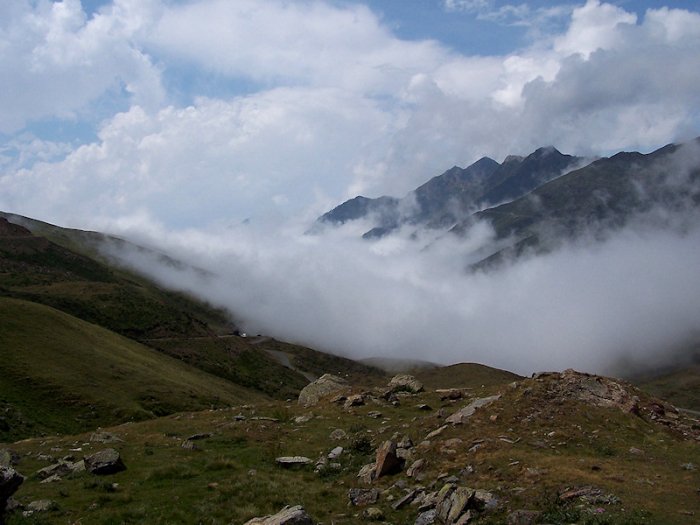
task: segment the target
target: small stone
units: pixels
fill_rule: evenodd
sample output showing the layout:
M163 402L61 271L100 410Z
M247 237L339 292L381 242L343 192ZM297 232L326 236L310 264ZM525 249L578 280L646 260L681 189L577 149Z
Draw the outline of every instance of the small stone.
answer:
M291 507L287 506L275 515L262 517L263 518L254 518L245 523L245 525L314 525L314 523L310 516L308 515L302 506L297 506Z
M26 511L31 513L38 512L46 512L58 509L58 505L53 501L48 499L43 499L30 502L26 507Z
M517 510L508 514L507 519L507 525L535 525L541 516L541 512L529 510Z
M374 488L369 489L355 488L351 488L348 492L348 497L352 506L362 506L371 505L377 502L379 497L379 491Z
M308 415L303 415L295 417L293 421L297 424L302 424L307 422L311 420L313 416L310 414L306 414Z
M344 430L340 429L336 429L332 431L330 435L330 439L337 441L342 440L347 438L347 434Z
M362 516L365 520L370 521L384 521L384 513L379 508L373 507L369 507L362 512Z
M186 441L193 441L205 439L209 438L213 435L210 433L197 433L186 438Z
M684 463L686 464L682 464L681 467L683 470L692 471L696 470L696 468L694 464L692 463Z
M446 430L448 427L448 425L444 425L429 433L425 438L425 440L430 440L435 437L436 437Z
M344 448L339 446L334 448L329 452L327 456L329 460L334 460L338 458L343 452Z
M377 419L382 417L382 413L378 411L371 411L367 413L368 417L369 417Z
M376 467L376 463L371 463L363 466L360 470L357 476L363 484L371 484L375 477Z
M275 461L280 466L285 468L289 468L303 466L310 464L312 461L310 458L302 456L285 456L283 457L277 457Z
M123 441L120 437L113 433L104 431L98 431L91 434L89 441L98 443L107 444L122 442Z
M355 394L357 395L352 395L347 398L344 403L344 409L348 409L352 407L365 405L364 397L360 394Z
M644 451L638 448L634 447L630 447L629 452L630 454L637 455L644 455Z
M406 475L419 480L422 479L422 472L427 464L426 460L421 458L413 462L406 471Z

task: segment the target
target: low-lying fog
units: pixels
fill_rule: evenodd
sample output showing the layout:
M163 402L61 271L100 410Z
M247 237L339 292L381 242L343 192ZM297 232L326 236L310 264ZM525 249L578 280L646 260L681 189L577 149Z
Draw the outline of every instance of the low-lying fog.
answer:
M363 241L359 236L369 224L352 223L313 235L305 234L308 222L277 229L250 224L215 232L156 232L134 238L138 243L151 245L191 265L212 272L208 277L193 270L178 270L158 263L156 257L143 252L119 253L119 257L168 286L187 291L231 311L242 328L250 333L261 333L355 358L377 356L418 359L441 363L477 362L525 374L537 371L568 368L601 373L628 373L640 367L661 366L692 358L683 350L700 337L700 231L695 220L662 229L637 225L616 233L604 242L574 241L549 254L522 258L489 272L467 273L467 264L475 262L476 252L491 241L492 232L486 224L477 224L465 238L422 232L407 229L378 241Z

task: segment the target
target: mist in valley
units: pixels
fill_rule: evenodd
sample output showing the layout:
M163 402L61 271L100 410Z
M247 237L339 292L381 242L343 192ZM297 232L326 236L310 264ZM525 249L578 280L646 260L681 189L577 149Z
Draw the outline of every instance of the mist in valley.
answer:
M700 262L700 222L695 214L670 215L659 212L641 217L602 240L583 235L549 253L525 255L484 272L468 270L493 243L493 232L486 222L475 224L464 238L428 230L416 231L408 227L374 242L360 239L368 224L359 220L309 236L306 221L277 228L249 223L219 231L157 232L136 235L138 242L155 247L196 268L207 269L209 273L161 265L151 252L112 250L111 254L171 288L183 290L229 310L243 330L253 334L262 333L357 359L377 356L445 363L476 362L524 374L570 368L591 372L623 375L689 361L694 357L687 351L700 337L700 279L696 278Z

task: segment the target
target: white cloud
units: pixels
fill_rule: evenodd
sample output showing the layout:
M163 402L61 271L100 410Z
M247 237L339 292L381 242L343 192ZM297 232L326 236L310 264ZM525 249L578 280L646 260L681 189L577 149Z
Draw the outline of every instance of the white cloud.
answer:
M107 92L125 90L133 102L150 105L158 104L163 96L158 70L153 65L149 58L130 43L133 29L124 24L120 18L111 14L99 15L87 21L79 0L65 0L61 2L32 2L20 0L5 8L4 16L0 18L0 69L4 72L0 78L0 132L9 133L21 129L31 120L54 117L76 119L81 111Z
M620 8L593 0L574 10L567 29L503 56L465 56L431 41L406 41L397 38L368 7L346 4L203 0L181 3L118 1L88 20L76 1L5 7L2 44L12 51L2 55L11 74L0 79L11 89L0 101L3 125L13 129L27 121L53 114L78 119L88 103L122 87L132 91L131 108L104 120L98 140L70 153L63 162L55 159L65 146L58 144L52 157L29 155L29 143L15 140L2 154L24 155L25 161L2 160L0 206L59 221L84 217L117 218L146 210L163 224L214 223L275 210L317 212L357 193L401 195L452 165L465 165L486 154L499 160L509 153L526 153L549 143L568 153L599 154L620 149L649 149L698 132L700 97L696 88L700 79L700 14L668 9L649 10L642 20ZM252 82L252 94L193 99L192 107L165 106L159 74L174 67L192 66L191 75L213 75L231 82ZM36 67L25 66L35 54Z
M564 56L579 53L588 58L591 53L599 49L608 49L613 48L620 44L624 38L623 32L626 26L634 26L637 21L636 15L625 11L621 8L605 3L601 4L600 0L588 0L585 5L573 10L572 21L566 34L555 41L555 50Z
M598 245L572 244L549 255L528 259L489 274L465 275L464 268L477 248L490 239L490 229L481 224L468 239L445 238L423 251L424 239L415 242L406 237L388 237L374 244L359 241L352 227L309 238L294 227L272 232L244 226L212 234L190 231L175 234L159 233L157 243L186 261L215 272L216 277L207 278L161 266L144 254L119 254L172 287L185 289L231 309L249 333L263 333L353 357L386 356L429 360L442 363L478 362L523 373L572 367L593 372L628 371L614 368L624 360L648 366L672 360L672 351L700 334L697 312L700 305L700 280L696 279L700 256L700 231L695 227L685 234L643 229L627 230Z

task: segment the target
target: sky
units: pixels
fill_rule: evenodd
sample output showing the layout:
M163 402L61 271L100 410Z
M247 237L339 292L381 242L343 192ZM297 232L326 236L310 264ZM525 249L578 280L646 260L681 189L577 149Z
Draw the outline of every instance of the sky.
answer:
M462 239L434 240L429 232L402 232L372 244L359 239L367 224L353 224L315 236L304 235L315 218L352 196L402 195L455 165L464 167L486 155L500 162L509 154L524 155L549 144L566 153L589 157L609 155L622 150L648 151L700 135L700 5L695 1L576 0L572 2L476 0L110 0L13 0L0 6L0 209L64 226L110 232L168 252L217 276L203 283L199 273L175 272L138 253L118 255L171 287L187 290L231 310L245 329L356 357L383 355L449 362L476 361L524 373L570 367L601 372L629 359L655 364L700 333L700 278L700 234L694 226L655 232L638 226L596 245L574 242L546 256L527 259L489 275L464 275L465 262L494 236L488 225L479 224Z
M508 154L526 154L546 144L577 155L604 155L623 149L648 151L672 141L700 135L700 55L700 7L695 1L597 1L561 3L540 0L518 3L490 0L349 1L171 0L18 0L0 5L0 209L74 226L112 228L126 224L169 228L214 228L246 221L285 221L291 216L311 218L352 196L401 195L454 165L465 166L485 155L500 161Z

